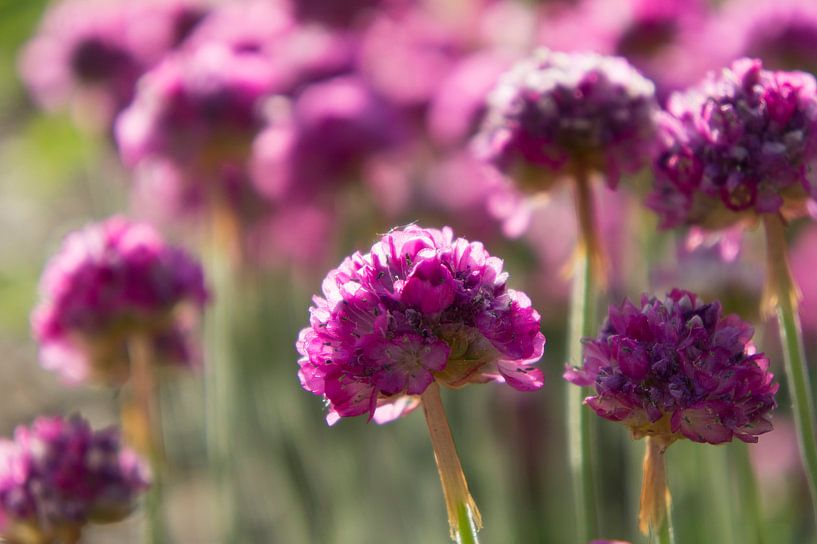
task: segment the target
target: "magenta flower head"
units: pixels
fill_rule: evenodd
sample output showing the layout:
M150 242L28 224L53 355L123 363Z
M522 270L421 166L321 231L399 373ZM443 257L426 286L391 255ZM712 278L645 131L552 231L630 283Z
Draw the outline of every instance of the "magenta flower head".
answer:
M316 202L327 196L331 198L347 182L365 177L366 165L389 150L394 150L403 139L404 128L398 113L388 102L378 95L360 78L349 76L335 78L310 85L293 101L289 113L273 120L265 131L256 139L253 155L253 180L260 193L277 202L284 199Z
M761 353L755 353L750 341L754 331L751 326L734 315L722 316L720 303L704 303L691 293L675 289L663 300L643 295L640 308L626 300L620 308L612 307L598 337L586 340L584 365L581 369L568 368L565 379L576 385L595 387L595 394L584 401L601 417L628 425L636 439L649 435L659 438L667 445L679 438L687 438L696 442L718 444L731 441L734 436L745 442L757 442L757 436L771 430L770 412L776 407L775 396L778 387L768 369L770 361Z
M56 4L47 12L37 35L26 47L20 60L20 70L35 99L44 107L51 110L70 105L79 108L77 120L107 128L115 116L132 99L137 78L167 52L181 43L206 12L201 3L185 0L151 0L135 3L108 2L99 0L68 0Z
M543 173L555 178L580 172L598 172L605 175L609 184L615 187L621 172L632 173L648 164L655 130L654 118L658 107L654 96L654 86L623 59L588 53L563 53L540 49L531 57L519 63L502 77L489 98L488 111L482 131L475 141L477 153L503 170L510 171L515 179L533 179L540 188Z
M262 101L274 89L275 79L272 68L263 55L256 52L237 52L224 44L212 43L167 58L142 79L135 99L117 120L116 135L121 155L127 165L140 168L142 175L157 163L171 165L191 190L207 197L208 193L228 190L234 171L244 168L253 139L263 124Z
M0 536L14 543L29 544L44 542L76 542L85 524L115 522L124 519L136 508L137 497L149 487L149 476L147 468L134 452L124 447L118 429L111 427L95 432L82 417L75 416L65 419L58 417L40 417L29 427L19 426L12 441L0 440Z
M655 184L647 204L660 216L662 226L695 225L714 230L753 218L756 214L778 213L788 218L805 213L808 201L817 197L817 185L813 165L817 155L817 84L812 76L798 72L776 72L764 70L759 60L741 59L719 73L713 73L699 86L685 93L672 95L660 122L660 146L655 164Z
M190 366L196 363L198 356L191 338L195 323L208 298L201 266L181 249L168 245L151 226L131 222L121 217L115 217L70 234L46 268L41 281L42 300L33 313L34 334L41 347L40 355L43 366L60 374L68 382L91 380L107 383L121 383L128 375L127 342L137 334L150 339L158 359L171 365Z
M543 374L531 365L542 356L545 339L540 330L538 314L524 294L508 288L501 260L488 254L480 243L454 237L451 229L436 230L411 226L387 233L365 254L355 253L329 274L323 283L323 297L314 297L310 326L302 330L296 345L301 356L299 376L304 389L326 398L330 409L327 420L331 425L340 418L365 414L379 422L393 420L416 406L418 397L435 381L453 389L470 383L503 382L521 391L536 390L543 386Z

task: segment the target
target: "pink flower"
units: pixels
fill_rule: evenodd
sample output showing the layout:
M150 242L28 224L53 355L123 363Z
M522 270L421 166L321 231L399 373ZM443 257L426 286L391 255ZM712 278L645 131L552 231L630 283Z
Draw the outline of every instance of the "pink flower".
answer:
M59 251L47 265L41 284L42 300L33 313L32 322L35 336L41 347L40 355L43 366L58 373L70 383L91 379L106 382L120 382L129 375L125 343L133 334L144 334L150 337L160 361L188 367L196 363L197 355L191 336L193 326L208 298L201 267L183 250L166 244L151 226L131 222L121 217L115 217L101 223L90 225L68 236Z
M455 389L468 383L503 382L523 391L539 389L543 384L542 371L530 366L542 356L545 340L539 329L539 316L524 294L507 288L501 261L487 253L480 243L453 237L451 230L424 229L412 225L385 235L367 254L354 254L329 273L323 284L323 297L315 297L309 327L302 330L297 343L301 383L306 390L325 397L329 404L329 424L341 418L365 414L379 422L389 421L415 408L419 397L434 380Z

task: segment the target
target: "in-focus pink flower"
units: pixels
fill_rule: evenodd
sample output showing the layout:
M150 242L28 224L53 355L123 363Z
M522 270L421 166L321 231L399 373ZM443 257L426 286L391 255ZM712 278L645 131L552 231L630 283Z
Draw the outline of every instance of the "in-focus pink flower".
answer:
M664 300L643 295L640 308L626 300L621 307L611 307L597 339L585 339L585 356L582 368L568 368L564 377L574 385L595 387L595 395L588 397L584 402L601 417L627 425L635 438L650 436L659 438L664 448L680 437L703 443L718 444L731 441L735 437L745 442L757 442L759 435L772 430L771 411L776 407L775 394L779 388L768 369L770 361L761 353L756 353L750 341L754 330L736 315L722 316L719 302L706 304L689 292L673 289Z
M201 266L182 249L168 245L153 228L145 224L133 223L121 217L115 217L70 234L44 271L41 283L42 300L33 313L32 322L35 337L40 344L40 356L43 366L58 373L69 383L90 380L119 383L128 377L127 340L135 334L146 335L152 340L158 361L183 366L193 366L198 360L197 348L192 341L193 327L208 298Z
M149 486L148 469L132 450L123 447L118 429L112 427L95 432L81 416L65 419L58 417L43 417L36 419L30 427L21 426L16 429L13 441L0 440L0 536L12 542L61 542L70 535L76 537L88 523L108 523L122 520L135 509L137 499Z
M532 365L542 356L545 339L539 328L539 316L523 293L507 288L507 273L502 271L502 261L488 254L480 243L456 238L450 229L437 230L410 226L384 235L367 254L354 254L329 273L323 284L323 297L315 296L309 326L301 331L297 344L301 383L306 390L324 397L329 405L328 423L335 423L339 418L367 414L379 423L394 419L416 407L420 396L433 381L455 389L469 383L504 382L524 392L541 388L544 375Z

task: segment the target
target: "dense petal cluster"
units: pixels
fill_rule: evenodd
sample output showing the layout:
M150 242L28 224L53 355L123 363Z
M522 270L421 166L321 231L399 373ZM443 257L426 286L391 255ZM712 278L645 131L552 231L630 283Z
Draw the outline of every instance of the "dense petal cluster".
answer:
M817 84L812 76L798 72L776 72L764 70L759 60L741 59L719 73L713 73L699 86L682 94L673 95L660 121L660 146L655 164L655 184L647 204L660 215L664 228L685 224L717 229L737 222L747 215L781 212L788 216L804 213L808 199L817 197L817 185L812 165L817 157Z
M481 244L454 237L450 229L438 230L410 226L384 235L367 254L354 254L329 273L323 284L323 297L315 297L309 326L301 331L298 344L301 383L306 390L325 397L330 406L329 423L339 418L367 413L380 423L395 418L417 405L417 399L434 380L449 387L459 387L471 382L502 381L522 391L539 389L543 383L542 372L531 365L541 357L545 341L539 327L539 315L524 294L506 287L507 273L502 271L502 260L490 256Z
M610 184L615 185L621 172L635 172L648 163L655 130L654 120L657 109L653 85L621 58L585 53L568 54L541 49L533 56L519 63L502 77L490 96L487 116L481 133L476 140L477 153L504 170L535 167L558 175L580 170L600 172L606 175Z
M170 50L179 45L207 12L202 3L191 0L150 0L134 3L97 0L70 0L57 3L47 12L38 34L27 46L21 58L22 75L38 102L50 109L64 106L68 101L88 102L82 112L82 117L97 116L97 122L107 126L119 110L126 106L132 97L137 78Z
M146 467L134 452L122 446L119 430L113 427L96 431L80 416L65 419L58 417L40 417L30 427L18 426L13 440L0 440L0 536L15 542L58 542L66 535L77 534L87 523L108 523L123 519L134 510L138 496L149 487L149 475Z
M150 335L157 357L164 362L181 365L195 364L197 351L191 341L192 328L208 297L204 284L202 267L183 250L166 244L151 226L131 222L118 216L103 222L91 225L68 236L45 270L41 283L42 301L33 314L34 333L41 346L41 360L44 366L61 374L66 380L75 382L87 379L116 382L127 376L126 341L134 334Z
M769 413L776 407L775 396L778 387L768 369L770 361L761 353L755 353L750 341L754 331L750 325L734 315L722 316L720 303L704 303L691 293L674 289L664 300L643 295L640 308L626 300L620 308L612 307L598 337L586 340L584 364L582 368L568 368L564 377L573 384L595 387L595 394L584 401L601 417L628 425L636 439L649 434L670 441L681 438L714 444L726 442L736 437L746 442L757 442L757 436L772 429Z

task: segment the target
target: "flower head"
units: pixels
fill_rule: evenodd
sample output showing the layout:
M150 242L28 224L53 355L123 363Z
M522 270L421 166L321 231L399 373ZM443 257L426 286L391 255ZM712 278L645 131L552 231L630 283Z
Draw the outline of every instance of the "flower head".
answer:
M59 372L66 380L74 382L90 379L116 383L127 376L126 341L134 334L150 335L159 360L185 366L194 364L196 356L190 337L192 325L208 298L201 267L183 250L167 245L151 226L130 222L122 217L114 217L104 222L91 225L68 236L45 270L41 283L42 301L33 314L34 333L41 346L41 361L46 368Z
M647 164L654 132L654 115L657 109L653 84L643 77L623 59L587 53L560 53L541 49L532 57L519 63L502 77L498 85L489 97L488 111L483 129L476 142L477 151L481 156L505 170L536 168L557 176L579 170L605 173L610 184L615 185L621 172L635 172Z
M778 388L768 370L769 362L762 353L755 353L750 341L754 329L735 315L723 316L719 302L705 304L693 294L682 290L673 290L662 300L644 295L639 307L626 300L620 308L612 307L598 337L585 340L584 367L566 369L565 378L575 385L595 387L596 394L584 400L600 417L628 425L635 437L657 436L667 444L679 438L714 444L727 442L736 437L746 442L757 442L757 436L771 430L770 413L776 405L774 396Z
M648 205L659 214L664 228L685 224L718 229L759 213L781 213L790 216L804 213L807 201L817 196L817 181L812 170L817 154L817 85L812 75L796 72L776 72L764 70L759 60L741 59L720 73L712 73L700 86L682 94L673 95L660 121L660 147L655 166L655 186L648 200Z
M123 447L118 429L112 428L94 431L85 419L76 416L66 419L55 417L40 417L30 427L18 426L13 441L0 440L0 535L14 542L55 542L59 534L77 533L88 523L107 523L122 520L135 508L137 497L149 487L148 469L133 451Z
M21 58L21 73L37 101L48 109L54 109L70 103L86 102L82 112L85 117L97 116L96 122L108 126L117 112L127 105L133 95L137 78L167 52L181 43L207 11L200 3L187 0L152 0L136 3L124 3L95 0L68 0L57 4L47 12L37 36L28 44Z
M302 330L297 343L301 384L309 391L325 397L330 407L329 422L366 413L380 423L396 418L417 406L417 399L434 380L449 387L492 381L504 382L519 390L535 390L543 385L542 371L530 366L542 356L545 340L539 328L539 316L523 293L506 288L507 273L502 271L502 261L488 254L480 243L455 238L449 228L438 230L410 226L384 235L367 254L354 254L329 273L323 284L323 297L314 297L310 326Z

